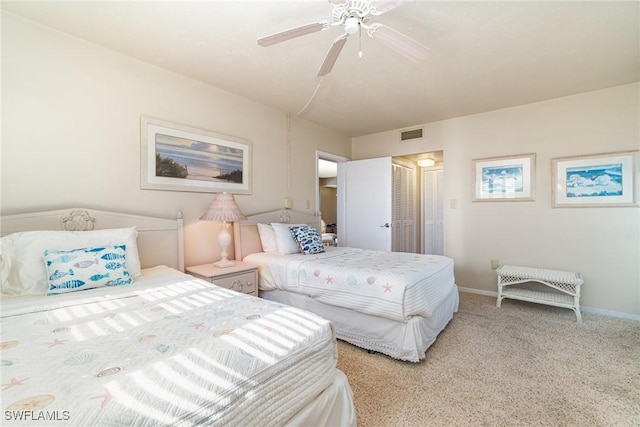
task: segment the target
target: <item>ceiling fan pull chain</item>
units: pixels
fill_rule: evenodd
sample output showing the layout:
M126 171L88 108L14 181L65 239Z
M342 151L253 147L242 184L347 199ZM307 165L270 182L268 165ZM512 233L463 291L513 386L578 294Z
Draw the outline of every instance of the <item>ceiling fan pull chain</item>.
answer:
M359 28L359 46L358 57L361 58L362 58L363 54L362 49L362 25L360 25Z

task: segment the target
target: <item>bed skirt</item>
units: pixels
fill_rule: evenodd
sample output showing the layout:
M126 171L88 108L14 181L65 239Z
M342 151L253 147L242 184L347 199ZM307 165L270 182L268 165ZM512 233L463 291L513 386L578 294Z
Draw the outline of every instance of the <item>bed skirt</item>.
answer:
M269 300L275 301L309 311L332 321L334 325L337 338L362 348L379 352L397 359L416 362L424 358L427 348L432 345L440 332L444 329L458 309L459 299L458 289L454 286L449 294L434 311L431 317L412 316L407 322L400 322L357 312L349 309L323 304L309 297L300 294L278 290L266 291L260 291L260 297Z
M290 419L286 424L287 427L300 426L327 426L356 427L356 415L353 400L352 392L346 376L342 371L336 369L333 383L319 395L316 399L311 402Z

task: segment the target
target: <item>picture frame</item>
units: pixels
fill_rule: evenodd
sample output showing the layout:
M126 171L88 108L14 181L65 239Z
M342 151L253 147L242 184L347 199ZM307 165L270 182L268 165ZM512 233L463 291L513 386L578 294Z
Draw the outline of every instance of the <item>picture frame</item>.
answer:
M523 154L497 157L474 159L472 160L474 183L473 202L531 201L535 200L535 171L536 157L535 153Z
M252 143L248 140L185 126L147 117L141 117L141 189L198 192L226 192L234 194L252 194Z
M624 151L571 157L553 158L551 162L552 172L552 204L553 208L566 207L623 207L638 206L638 189L637 184L638 162L638 151Z

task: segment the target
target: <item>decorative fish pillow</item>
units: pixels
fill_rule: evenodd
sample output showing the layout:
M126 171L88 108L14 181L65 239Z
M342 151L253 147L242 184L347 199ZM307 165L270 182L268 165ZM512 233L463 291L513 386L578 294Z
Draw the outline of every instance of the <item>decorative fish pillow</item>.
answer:
M43 252L47 270L49 287L46 295L52 295L106 286L113 286L131 284L132 279L126 267L126 244L121 245L75 249L69 250L54 250L48 249Z

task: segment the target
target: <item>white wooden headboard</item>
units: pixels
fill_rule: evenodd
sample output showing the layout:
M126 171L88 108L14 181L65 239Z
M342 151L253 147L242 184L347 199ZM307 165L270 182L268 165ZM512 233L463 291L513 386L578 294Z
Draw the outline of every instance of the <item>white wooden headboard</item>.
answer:
M277 210L254 215L248 216L246 220L234 223L234 237L235 259L240 261L247 255L263 251L258 231L257 224L260 223L268 224L273 223L279 223L306 224L315 227L320 233L321 229L321 217L305 213L288 210Z
M175 219L169 219L143 216L81 208L66 209L0 216L0 237L16 232L46 230L86 231L90 230L131 227L135 226L138 232L137 243L141 264L143 268L159 265L166 265L184 272L183 219L180 211Z

